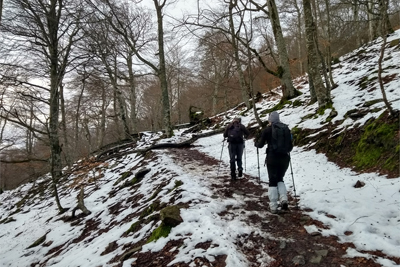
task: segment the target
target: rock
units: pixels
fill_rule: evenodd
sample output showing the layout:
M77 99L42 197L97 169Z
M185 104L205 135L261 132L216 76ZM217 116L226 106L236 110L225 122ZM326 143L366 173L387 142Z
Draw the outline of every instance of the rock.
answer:
M283 223L287 221L286 220L284 217L281 216L279 217L278 218L279 223Z
M322 256L318 255L319 256L314 256L310 259L310 263L317 264L319 264L321 262L322 258Z
M315 253L319 256L321 256L326 257L328 254L328 250L316 250Z
M294 264L295 265L303 265L305 264L305 260L304 256L300 255L296 256L292 259L292 261Z
M356 188L360 188L366 185L365 184L365 183L361 181L358 180L354 186Z
M180 210L178 206L174 205L175 206L169 206L164 208L160 211L161 219L165 225L168 225L173 227L178 225L183 221L180 215Z
M286 248L286 242L282 240L281 239L279 248L282 249Z
M322 235L321 232L315 231L316 232L311 232L310 235L313 236L321 236Z
M141 169L135 174L135 178L138 178L136 179L141 180L147 173L151 171L151 169L147 168L143 168Z

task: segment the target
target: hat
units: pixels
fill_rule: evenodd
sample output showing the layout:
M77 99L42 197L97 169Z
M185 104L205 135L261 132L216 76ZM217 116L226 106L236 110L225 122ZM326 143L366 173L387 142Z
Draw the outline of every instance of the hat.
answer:
M272 111L274 112L270 113L268 120L271 123L275 123L280 121L279 117L279 113L275 111Z

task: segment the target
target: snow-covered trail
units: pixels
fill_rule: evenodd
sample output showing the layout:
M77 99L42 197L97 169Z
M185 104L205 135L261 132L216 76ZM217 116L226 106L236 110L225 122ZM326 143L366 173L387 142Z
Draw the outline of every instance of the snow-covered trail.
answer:
M400 221L400 178L390 179L375 173L359 174L347 168L341 168L328 160L324 154L317 154L314 150L308 151L296 146L291 153L293 176L289 167L284 179L289 192L294 196L294 187L297 194L300 208L313 219L318 220L321 224L304 227L310 233L319 232L324 236L337 236L340 243L353 243L355 248L349 247L347 251L347 257L364 257L368 259L372 259L383 266L400 266L400 232L398 228ZM252 140L246 140L246 174L256 177L258 176L258 166L260 165L261 180L266 182L268 178L264 164L265 155L263 149L259 149L259 156L257 160L257 152ZM201 141L200 151L218 160L221 158L226 174L229 166L229 158L226 146L221 156L221 150L222 136L212 136L206 141ZM358 180L366 184L360 188L354 187ZM265 192L268 189L264 185Z
M244 178L232 184L228 175L228 164L212 158L199 151L200 147L189 149L171 149L165 154L172 159L178 173L182 172L200 182L205 189L204 198L190 207L189 210L194 209L198 211L199 217L195 222L191 220L192 231L196 229L196 222L201 232L190 235L190 240L184 241L188 245L178 253L177 258L182 258L182 253L188 255L186 260L205 257L209 259L214 255L226 255L224 261L227 266L277 266L282 265L287 266L295 264L294 260L303 258L307 262L315 262L322 266L329 266L333 263L341 264L358 263L359 257L348 259L344 257L347 253L346 249L352 247L351 243L341 244L334 235L322 237L321 233L314 235L319 230L306 232L305 228L321 224L298 210L294 209L294 199L290 198L292 211L283 215L276 215L268 212L267 183L257 184L257 177L246 174ZM192 243L203 243L202 249L195 256L192 252L196 250ZM382 266L371 260L364 266ZM220 174L217 178L218 166L220 166ZM219 266L216 260L213 266ZM208 232L204 233L205 224Z

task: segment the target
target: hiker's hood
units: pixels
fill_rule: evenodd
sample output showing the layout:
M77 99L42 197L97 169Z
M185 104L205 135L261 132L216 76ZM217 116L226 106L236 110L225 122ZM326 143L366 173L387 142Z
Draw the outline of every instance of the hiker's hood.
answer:
M272 111L274 112L270 113L268 120L271 123L275 123L280 121L279 117L279 113L276 112L276 111Z

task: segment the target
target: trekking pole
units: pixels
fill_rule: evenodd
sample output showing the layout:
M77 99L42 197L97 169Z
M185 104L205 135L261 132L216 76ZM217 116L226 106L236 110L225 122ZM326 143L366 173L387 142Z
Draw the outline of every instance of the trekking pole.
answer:
M260 183L260 171L259 156L259 149L257 146L257 155L258 169L258 183Z
M219 176L219 172L222 160L222 155L224 146L224 142L225 140L224 138L222 145L221 153L220 158L220 162L218 168L217 175L217 179Z
M296 209L298 209L298 206L296 194L296 190L294 180L292 165L291 161L290 152L289 154L289 159L291 171L292 178L294 190L294 196L296 205Z
M244 163L245 167L244 165L244 170L246 173L246 151L245 140L244 142Z

